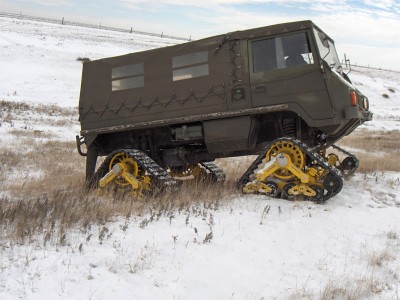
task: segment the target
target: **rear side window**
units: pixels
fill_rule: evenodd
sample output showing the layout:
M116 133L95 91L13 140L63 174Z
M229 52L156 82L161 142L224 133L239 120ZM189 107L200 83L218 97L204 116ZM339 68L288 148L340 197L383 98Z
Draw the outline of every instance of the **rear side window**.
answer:
M112 91L114 91L137 88L144 86L144 66L143 62L138 64L131 64L118 67L112 69L111 75L112 85Z
M304 32L289 35L254 41L252 42L253 72L256 73L275 70L300 66L302 65L313 64L314 62L307 34Z
M209 75L208 55L208 51L200 51L202 52L197 52L189 54L178 56L172 58L172 66L173 70L172 71L173 81L177 81L187 79L195 78Z

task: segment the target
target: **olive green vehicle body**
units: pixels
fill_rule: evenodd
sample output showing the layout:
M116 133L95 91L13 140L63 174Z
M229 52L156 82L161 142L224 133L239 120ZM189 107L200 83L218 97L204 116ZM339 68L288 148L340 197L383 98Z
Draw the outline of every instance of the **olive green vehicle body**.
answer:
M338 64L334 66L324 57L337 56L332 40L310 21L300 21L235 32L177 45L84 63L79 108L82 138L88 150L87 165L87 179L93 175L95 162L98 156L107 155L117 149L138 149L144 151L164 168L180 167L206 161L211 161L216 158L256 154L271 140L285 136L297 137L310 146L328 147L366 121L372 118L366 97L353 86ZM289 66L289 59L296 50L308 61ZM264 56L266 51L273 52L273 59ZM351 99L351 91L355 91L355 99Z

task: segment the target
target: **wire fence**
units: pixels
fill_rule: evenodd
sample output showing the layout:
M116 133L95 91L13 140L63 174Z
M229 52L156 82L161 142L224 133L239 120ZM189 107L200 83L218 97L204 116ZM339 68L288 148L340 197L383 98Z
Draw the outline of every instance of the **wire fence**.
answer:
M347 58L346 54L344 54L344 58L342 62L342 66L346 69L351 70L352 67L363 68L367 69L378 70L382 71L391 72L400 73L400 71L395 70L375 67L360 65L355 63L351 63L350 61L351 60Z
M71 21L64 19L66 18L59 19L40 17L30 15L10 13L4 12L0 12L0 17L4 17L20 19L33 21L50 23L57 24L75 26L89 28L106 30L127 33L133 33L137 34L157 37L173 39L175 40L190 41L192 37L186 38L169 35L153 33L142 31L134 30L132 26L130 29L117 28L117 27L102 26L101 23L98 25L91 24Z
M351 64L351 67L363 68L368 69L383 71L388 72L400 73L400 71L395 70L391 69L380 68L376 67L366 66L355 64Z

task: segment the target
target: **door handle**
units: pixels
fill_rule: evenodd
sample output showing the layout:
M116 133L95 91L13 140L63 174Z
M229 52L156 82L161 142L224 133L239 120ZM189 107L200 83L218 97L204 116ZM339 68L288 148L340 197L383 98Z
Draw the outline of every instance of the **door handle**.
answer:
M253 88L253 92L256 93L266 93L266 89L265 85L261 85L257 86L254 86Z

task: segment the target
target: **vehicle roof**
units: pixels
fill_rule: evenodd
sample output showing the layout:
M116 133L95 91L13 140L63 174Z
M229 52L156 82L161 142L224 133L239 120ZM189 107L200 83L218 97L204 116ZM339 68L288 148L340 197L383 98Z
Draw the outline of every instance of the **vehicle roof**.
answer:
M277 24L255 28L244 30L231 32L202 39L180 44L148 50L144 51L136 52L119 56L101 59L92 61L98 61L109 60L115 58L120 58L129 55L135 54L142 55L148 53L158 52L163 49L179 48L186 47L196 47L196 45L212 44L219 43L224 43L229 40L242 39L256 38L261 37L266 37L278 34L289 32L293 32L297 31L311 28L314 26L318 28L312 21L308 20L299 21L286 23Z

